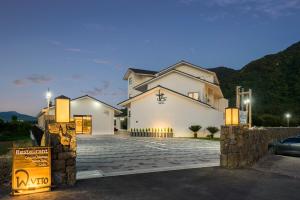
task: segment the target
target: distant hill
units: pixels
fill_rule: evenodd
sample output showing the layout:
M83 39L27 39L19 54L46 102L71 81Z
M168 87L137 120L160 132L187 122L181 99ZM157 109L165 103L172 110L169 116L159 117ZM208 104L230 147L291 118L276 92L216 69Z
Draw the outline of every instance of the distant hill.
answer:
M235 105L235 86L240 85L247 89L252 88L254 96L253 102L254 122L258 125L268 125L272 126L285 125L284 113L289 112L292 114L292 125L300 125L300 42L297 42L286 49L275 54L267 55L261 58L251 62L239 70L235 70L224 67L220 67L209 69L210 70L216 72L220 81L221 87L225 97L229 99L231 105Z
M4 120L5 121L6 121L10 122L12 117L13 116L17 116L18 121L19 120L26 121L35 121L36 119L35 117L23 114L21 114L15 111L9 111L7 112L0 112L0 118Z

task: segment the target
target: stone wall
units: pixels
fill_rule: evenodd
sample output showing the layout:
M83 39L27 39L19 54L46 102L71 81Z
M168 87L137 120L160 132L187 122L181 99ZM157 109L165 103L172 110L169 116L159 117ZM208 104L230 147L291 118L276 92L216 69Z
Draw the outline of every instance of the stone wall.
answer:
M76 141L76 135L75 130L65 129L66 126L64 126L64 134L58 133L49 133L52 129L46 129L46 143L52 147L51 152L51 166L52 186L61 186L68 185L73 186L76 182L76 150L77 146ZM73 125L75 124L68 123L68 126Z
M74 185L76 182L76 145L75 147L71 145L62 145L60 142L60 138L56 135L52 135L51 133L51 145L52 149L51 154L51 161L52 171L51 169L52 177L52 183L54 186L69 185Z
M248 127L240 126L231 126L227 127L223 126L221 129L221 137L220 135L221 143L221 147L220 164L222 167L233 168L247 167L252 165L258 161L261 158L268 153L268 144L272 142L280 140L293 136L300 134L300 128L259 128L249 129Z

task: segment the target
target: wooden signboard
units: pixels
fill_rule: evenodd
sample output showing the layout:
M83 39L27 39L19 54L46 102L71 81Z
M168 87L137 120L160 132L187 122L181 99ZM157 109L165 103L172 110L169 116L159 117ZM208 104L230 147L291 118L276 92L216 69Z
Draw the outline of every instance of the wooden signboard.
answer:
M12 178L12 194L15 195L28 194L32 193L50 191L51 187L51 149L48 147L30 147L26 148L12 148L13 155Z

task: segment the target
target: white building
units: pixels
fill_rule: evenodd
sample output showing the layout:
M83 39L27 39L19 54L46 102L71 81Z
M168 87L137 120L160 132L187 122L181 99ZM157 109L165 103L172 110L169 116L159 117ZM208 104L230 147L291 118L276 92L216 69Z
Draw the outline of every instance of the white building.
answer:
M128 99L118 104L128 108L128 129L133 128L172 128L175 137L190 137L192 134L188 127L192 125L201 125L203 130L209 126L214 126L219 127L224 124L224 113L225 109L228 105L228 101L224 97L220 88L218 79L215 73L185 61L181 61L158 72L139 69L129 68L123 78L128 81Z
M115 114L121 113L121 111L114 107L110 105L88 95L85 95L71 100L70 105L71 120L75 120L76 126L76 133L79 134L105 135L110 135L114 134L114 118ZM47 115L47 108L44 108L38 116L38 125L42 128L44 128L46 113ZM55 106L51 106L49 110L49 114L54 120L55 112Z

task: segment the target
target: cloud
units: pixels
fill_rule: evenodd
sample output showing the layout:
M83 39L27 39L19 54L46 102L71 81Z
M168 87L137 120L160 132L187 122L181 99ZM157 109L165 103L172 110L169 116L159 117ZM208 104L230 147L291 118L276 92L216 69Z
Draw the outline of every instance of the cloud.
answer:
M12 82L17 86L22 86L26 85L26 81L19 79L15 80Z
M127 89L122 88L118 88L117 91L114 91L109 95L114 97L119 96L127 96Z
M300 10L300 0L212 0L208 1L194 0L179 0L178 2L184 5L198 4L209 8L213 8L218 11L211 16L208 13L207 16L212 20L207 21L214 21L219 18L218 13L221 10L229 15L233 12L239 12L243 14L251 14L252 16L256 16L263 15L274 18L291 15L296 12Z
M94 59L93 62L97 64L111 64L111 61L107 60L99 59Z
M115 68L117 70L119 70L123 68L123 65L119 63L114 62L109 60L101 59L93 59L93 62L100 65L108 65Z
M51 81L52 79L51 77L44 75L32 74L34 75L32 75L28 77L27 76L27 80L28 80L34 83L39 84L45 83Z
M99 31L104 32L111 32L117 30L115 26L109 25L104 25L97 23L85 23L87 24L83 24L83 25L86 29Z
M179 0L179 3L187 5L189 5L195 2L197 2L197 0Z
M29 76L22 79L17 79L13 81L13 85L14 84L17 86L25 86L27 83L42 84L52 81L52 78L49 76L37 74L33 74Z
M67 51L72 52L81 52L81 49L77 48L66 48L63 50Z
M61 46L62 43L58 41L54 40L51 40L49 41L52 45L57 46Z
M71 79L75 80L79 80L83 78L83 75L77 74L73 74L72 76L71 74Z
M127 89L122 88L112 89L111 86L111 82L109 81L102 81L102 85L101 85L90 90L85 90L81 91L82 93L87 94L91 96L104 96L117 97L122 96L122 97L127 95Z
M88 90L84 90L81 92L87 94L91 96L96 96L105 95L105 93L109 88L111 84L111 82L109 81L102 81L102 85L97 87L92 88L94 89Z

